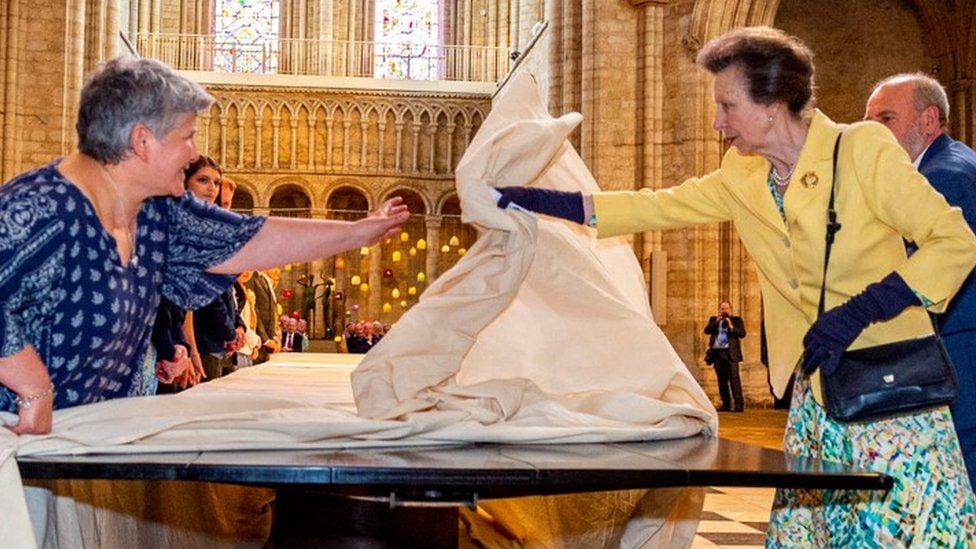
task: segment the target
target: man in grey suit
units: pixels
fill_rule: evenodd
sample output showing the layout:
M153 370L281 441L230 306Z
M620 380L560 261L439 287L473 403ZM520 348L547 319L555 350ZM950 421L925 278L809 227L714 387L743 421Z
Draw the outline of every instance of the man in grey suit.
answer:
M255 364L266 362L271 354L280 349L280 333L277 326L277 302L274 287L270 278L264 272L256 271L250 280L246 283L246 287L254 292L255 298L256 323L255 330L262 342Z

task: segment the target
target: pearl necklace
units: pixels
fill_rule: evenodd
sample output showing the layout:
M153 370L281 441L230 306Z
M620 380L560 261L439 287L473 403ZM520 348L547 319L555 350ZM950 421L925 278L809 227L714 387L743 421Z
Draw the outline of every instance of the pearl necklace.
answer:
M796 167L795 163L786 175L782 176L779 175L777 170L773 165L771 169L771 173L773 180L774 184L779 187L786 187L789 183Z
M120 213L125 211L118 182L112 176L103 163L95 160L95 162L105 177L112 185L115 192L116 203ZM130 255L129 266L138 267L138 257L136 254L136 245L134 233L131 222L124 226L125 231L130 245Z

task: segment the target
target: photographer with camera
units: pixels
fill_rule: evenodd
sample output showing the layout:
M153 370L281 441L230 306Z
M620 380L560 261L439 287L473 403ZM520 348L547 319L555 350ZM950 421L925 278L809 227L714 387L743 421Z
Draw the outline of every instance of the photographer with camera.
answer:
M723 301L720 305L718 315L710 317L704 332L710 336L708 351L706 357L706 362L713 364L716 372L722 404L720 411L742 412L744 408L744 403L739 373L739 364L742 360L740 341L746 334L742 317L732 315L730 303Z

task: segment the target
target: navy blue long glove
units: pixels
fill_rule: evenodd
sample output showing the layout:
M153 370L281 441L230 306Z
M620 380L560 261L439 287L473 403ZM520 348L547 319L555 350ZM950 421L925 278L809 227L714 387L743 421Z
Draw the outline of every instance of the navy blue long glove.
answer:
M921 304L918 298L898 273L892 272L879 282L868 285L866 289L843 304L823 313L808 331L803 340L804 350L801 366L804 374L811 375L819 366L823 375L830 375L837 369L842 354L854 341L868 325L895 317L907 307Z
M546 189L515 186L509 187L495 188L501 195L496 204L503 209L513 202L524 209L572 221L584 225L584 210L582 193L561 191Z

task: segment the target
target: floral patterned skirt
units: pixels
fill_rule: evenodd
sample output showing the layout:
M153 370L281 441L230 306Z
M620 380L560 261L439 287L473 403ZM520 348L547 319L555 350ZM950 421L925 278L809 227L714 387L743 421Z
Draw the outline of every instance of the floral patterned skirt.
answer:
M808 382L798 377L785 435L785 452L843 463L891 475L895 480L893 489L886 494L872 491L778 489L774 501L766 543L766 547L885 547L976 547L976 505L948 407L867 423L840 423L832 421L814 399Z

